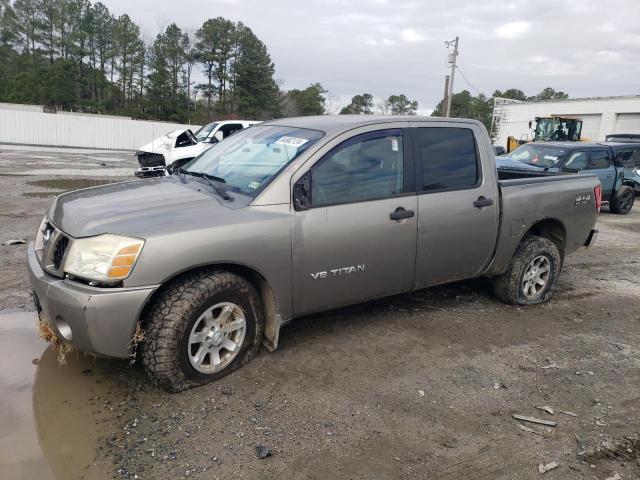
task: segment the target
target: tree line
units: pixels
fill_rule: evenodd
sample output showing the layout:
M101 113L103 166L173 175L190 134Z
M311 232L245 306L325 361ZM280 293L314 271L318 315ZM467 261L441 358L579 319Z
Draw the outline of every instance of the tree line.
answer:
M127 114L135 117L180 121L204 119L216 116L262 118L270 118L279 114L279 89L273 77L274 67L265 45L246 25L219 17L208 20L195 32L186 32L174 23L168 25L149 45L142 39L140 29L127 14L115 17L103 3L86 0L0 0L0 101L42 104L57 108L99 113ZM204 73L205 82L194 83L196 68Z
M480 120L486 127L493 136L492 127L496 127L492 120L494 103L496 98L501 98L522 101L544 101L563 100L570 97L567 93L548 87L537 94L528 97L522 90L513 88L502 91L496 89L490 98L479 92L477 96L472 95L467 89L460 92L453 94L451 98L451 104L450 117L465 118L469 118ZM442 116L443 110L443 100L436 105L436 106L431 116Z
M142 38L140 28L126 13L115 17L103 3L84 0L0 0L0 102L41 104L53 109L126 115L136 118L202 123L213 119L232 118L265 119L286 116L323 114L330 111L335 100L318 82L304 89L293 89L283 93L274 78L274 66L266 46L247 25L220 17L208 19L195 31L185 31L172 22L149 43ZM412 103L403 95L392 95L387 102L389 113L405 109L410 113ZM366 100L364 106L350 105L348 113L369 113Z

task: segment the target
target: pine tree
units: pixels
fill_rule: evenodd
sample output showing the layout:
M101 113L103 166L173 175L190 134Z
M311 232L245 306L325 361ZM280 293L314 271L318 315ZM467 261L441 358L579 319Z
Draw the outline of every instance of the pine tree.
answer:
M278 96L278 87L273 77L275 69L266 47L248 27L239 24L237 28L237 46L236 57L232 68L233 88L232 110L239 116L244 118L265 119L275 116L279 113Z

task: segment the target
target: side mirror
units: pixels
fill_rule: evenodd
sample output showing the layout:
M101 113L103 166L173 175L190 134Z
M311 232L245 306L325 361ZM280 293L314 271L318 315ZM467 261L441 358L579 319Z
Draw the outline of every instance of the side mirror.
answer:
M294 186L293 191L293 202L295 210L300 211L304 210L308 210L311 206L311 175L308 171Z

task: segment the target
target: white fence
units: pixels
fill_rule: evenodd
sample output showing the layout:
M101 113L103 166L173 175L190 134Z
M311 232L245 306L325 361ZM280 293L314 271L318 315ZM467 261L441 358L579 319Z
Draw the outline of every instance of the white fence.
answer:
M172 123L147 121L108 115L99 115L68 112L44 113L42 107L0 103L0 144L9 144L123 150L133 150L173 130L190 128L194 131L200 127Z

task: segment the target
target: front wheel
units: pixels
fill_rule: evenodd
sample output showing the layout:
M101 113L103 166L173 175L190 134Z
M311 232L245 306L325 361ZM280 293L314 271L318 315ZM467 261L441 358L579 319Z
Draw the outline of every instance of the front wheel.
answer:
M631 210L634 203L635 197L635 193L633 188L624 184L619 190L616 195L612 198L610 204L610 208L613 213L620 214L628 214Z
M142 345L142 361L148 376L157 385L169 391L180 391L218 379L243 365L253 358L259 349L263 332L263 314L259 297L253 286L242 277L225 271L207 271L187 276L173 282L153 301L143 321L145 335Z
M511 265L505 273L493 279L494 293L503 302L514 305L531 305L543 303L549 300L556 285L561 268L561 258L557 246L551 241L545 238L534 236L528 236L522 241L517 250Z

